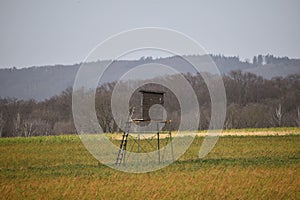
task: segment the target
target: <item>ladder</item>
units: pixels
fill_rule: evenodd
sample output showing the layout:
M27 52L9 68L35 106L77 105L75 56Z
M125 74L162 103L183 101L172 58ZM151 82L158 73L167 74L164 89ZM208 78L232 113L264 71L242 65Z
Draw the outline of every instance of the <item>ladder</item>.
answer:
M127 122L126 125L125 131L123 133L121 142L120 146L116 160L115 165L120 165L122 162L125 163L125 159L126 149L127 141L130 129L130 122Z

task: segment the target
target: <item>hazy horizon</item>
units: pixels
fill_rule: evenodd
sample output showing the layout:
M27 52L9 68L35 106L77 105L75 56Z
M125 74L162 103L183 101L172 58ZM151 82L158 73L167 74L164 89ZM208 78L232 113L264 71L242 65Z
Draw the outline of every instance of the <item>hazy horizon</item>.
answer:
M21 67L15 66L4 67L0 67L0 69L14 69L12 68L19 69L23 69L35 67L45 67L52 66L50 67L61 66L69 66L76 65L84 63L103 62L115 61L113 60L115 59L107 59L103 60L97 59L99 60L96 60L88 62L84 62L84 60L80 62L72 63L64 63L66 64L61 63L47 64L40 65L22 66ZM253 57L248 59L249 58L243 59L238 56L240 55L225 55L220 53L218 54L213 53L209 53L210 56L224 56L224 58L236 57L240 58L240 62L247 62L251 64L253 64L253 62L252 58L255 56L257 57L258 55L253 55ZM135 57L129 56L123 57L120 59L116 59L114 60L123 61L138 61L144 58L145 59L148 57L144 55L140 57ZM152 60L156 60L172 58L178 55L162 56L157 55L159 56L148 55L149 58L150 56ZM183 57L194 56L203 56L201 55L179 55ZM283 58L286 56L281 56L273 55L274 56L279 58ZM300 58L295 58L287 57L290 59L295 59L300 60ZM268 55L267 53L266 55L262 55L263 57L267 55ZM270 55L271 55L273 54L269 54Z
M107 1L96 1L84 2L79 0L75 1L50 1L46 2L34 1L4 1L0 1L0 24L1 28L0 39L0 68L17 68L60 64L68 65L82 62L88 54L95 46L109 37L125 30L144 27L159 27L171 29L181 32L193 38L211 54L222 54L226 56L238 56L243 60L248 59L252 60L253 56L260 54L272 54L276 56L294 58L300 58L300 30L299 23L300 15L298 11L300 7L300 1L249 1L245 2L235 1L212 1L208 2L200 1L179 2L165 1L157 1L145 2L135 1L114 3Z

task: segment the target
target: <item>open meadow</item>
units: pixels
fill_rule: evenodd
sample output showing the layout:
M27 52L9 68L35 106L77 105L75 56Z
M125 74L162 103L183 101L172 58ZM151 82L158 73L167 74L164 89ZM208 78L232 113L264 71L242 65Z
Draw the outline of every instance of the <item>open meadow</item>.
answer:
M258 136L254 134L248 136L232 135L220 137L218 142L212 152L202 160L198 160L198 153L202 142L204 138L198 135L188 150L179 160L163 169L153 172L141 174L131 174L118 171L101 164L86 150L77 135L51 136L24 138L0 138L0 199L300 199L300 127L291 129L273 129L277 134ZM265 132L269 130L254 130L249 132L261 131ZM285 131L285 135L280 134Z

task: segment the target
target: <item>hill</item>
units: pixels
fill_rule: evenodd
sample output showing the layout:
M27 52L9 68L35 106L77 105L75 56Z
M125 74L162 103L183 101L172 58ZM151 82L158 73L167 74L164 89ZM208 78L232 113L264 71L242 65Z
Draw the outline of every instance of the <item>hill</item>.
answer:
M30 99L43 100L59 94L67 88L72 86L79 68L81 64L76 64L72 65L66 65L44 66L18 69L14 68L6 69L0 69L0 97L4 98L8 97L22 99ZM212 58L222 74L226 74L234 70L240 70L244 72L250 72L264 77L270 79L277 76L282 76L284 77L293 74L300 74L300 59L279 58L268 55L263 57L266 63L252 63L241 61L237 56L227 57L219 55L211 55ZM174 67L183 73L192 72L190 64L180 57L178 56L165 58L153 59L151 57L143 58L139 60L122 60L112 62L106 75L103 79L103 82L112 82L116 80L127 71L139 65L154 62ZM112 61L97 61L86 65L94 65L102 67L107 65ZM198 63L204 62L203 60L203 56L187 56L192 60Z

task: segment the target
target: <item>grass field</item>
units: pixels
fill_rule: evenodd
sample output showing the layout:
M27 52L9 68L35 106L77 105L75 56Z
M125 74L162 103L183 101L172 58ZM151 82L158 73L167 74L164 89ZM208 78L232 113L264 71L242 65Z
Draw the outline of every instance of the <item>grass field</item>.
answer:
M141 174L130 174L114 170L101 164L89 154L82 144L78 136L63 136L20 138L0 138L0 199L300 199L300 129L299 134L280 136L227 136L221 137L212 152L204 160L199 160L197 156L204 137L197 137L186 153L177 161L171 165L158 171Z

